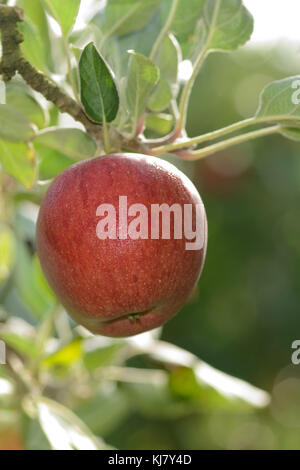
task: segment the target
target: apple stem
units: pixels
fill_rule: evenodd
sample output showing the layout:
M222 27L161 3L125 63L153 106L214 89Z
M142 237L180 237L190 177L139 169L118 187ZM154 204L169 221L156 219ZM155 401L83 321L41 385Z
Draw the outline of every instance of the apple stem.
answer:
M107 123L105 115L104 114L103 121L103 131L104 149L106 154L110 154L111 150L111 147L109 137L109 132Z

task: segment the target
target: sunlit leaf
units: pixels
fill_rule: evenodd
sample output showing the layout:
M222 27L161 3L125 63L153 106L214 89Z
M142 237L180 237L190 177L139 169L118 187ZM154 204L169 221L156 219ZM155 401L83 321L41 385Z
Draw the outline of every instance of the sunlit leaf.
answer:
M173 117L172 115L164 114L149 114L146 118L146 126L147 130L151 131L159 135L166 135L171 132L173 125Z
M83 361L86 368L90 371L92 371L104 365L111 363L116 357L118 353L123 346L122 343L116 343L105 347L101 347L87 351L83 354Z
M94 140L90 135L79 129L75 128L50 128L37 134L34 139L34 145L43 146L58 152L68 157L80 160L83 159L93 157L95 154L97 146Z
M35 283L35 284L44 297L46 299L51 303L55 303L55 296L46 279L42 270L37 254L34 254L32 261L32 265L33 279Z
M178 65L181 60L180 47L175 37L171 33L165 37L153 61L158 67L160 71L160 78L168 82L169 84L174 86L177 82L178 78Z
M300 129L296 128L282 128L284 129L280 130L280 134L289 139L292 140L299 142L300 140Z
M36 144L35 147L38 157L39 179L44 180L52 179L59 175L63 171L70 166L76 163L77 160L70 158L59 152L48 147L41 145Z
M35 399L38 413L38 418L41 426L45 434L51 445L52 449L57 450L94 450L107 449L107 447L100 439L95 437L82 421L71 411L55 401L42 397Z
M160 80L158 84L153 92L150 97L148 103L148 107L151 111L156 112L160 112L165 110L168 106L173 97L171 87L167 81L165 80Z
M8 142L4 140L0 140L0 162L6 172L12 176L24 185L28 189L34 184L36 177L35 159L35 155L33 151L24 143L20 143Z
M171 100L176 97L179 89L178 84L178 68L181 57L180 48L178 43L174 36L171 34L165 37L153 60L154 64L159 68L160 74L160 78L158 83L152 93L149 99L148 104L149 109L155 112L160 112L166 109L170 103Z
M15 108L6 104L0 104L0 138L10 141L19 142L24 142L31 138L35 134L33 127L26 117Z
M179 400L172 396L168 387L167 376L163 382L127 383L124 386L124 390L129 401L130 406L140 414L152 419L154 418L160 420L165 419L169 420L181 418L195 411L190 405L190 404L182 400Z
M27 450L52 450L51 446L46 436L43 431L39 422L37 419L32 419L25 415L23 419L23 432L25 445Z
M222 50L233 50L247 42L250 38L253 31L253 19L250 13L243 5L241 0L228 0L224 1L220 0L209 0L205 4L203 16L208 33L211 37L209 44L209 49Z
M246 382L224 373L212 367L199 359L189 352L169 343L161 341L154 341L144 345L141 344L134 338L129 341L133 342L140 351L148 352L154 359L170 365L191 368L194 372L200 385L204 387L210 387L214 389L228 400L233 400L242 401L248 405L261 408L265 407L269 404L270 400L269 394L253 386Z
M43 4L41 0L17 0L17 5L22 8L23 8L26 13L26 19L29 19L34 26L38 32L39 37L38 38L39 46L42 50L44 63L48 65L49 69L53 70L52 69L53 63L52 65L51 42L49 36L49 28L45 10L43 7Z
M102 30L107 37L114 35L123 35L128 34L143 28L148 23L162 1L163 0L108 0L105 9L101 24Z
M178 367L171 371L169 377L169 385L170 389L174 395L180 398L187 399L193 399L198 397L201 392L201 389L198 382L193 369L185 367Z
M277 122L288 123L291 128L294 120L294 125L299 125L300 121L300 105L299 92L300 76L296 76L294 77L289 77L285 79L273 82L267 85L261 94L259 107L255 117L260 118L264 118L271 121L276 120ZM295 84L299 86L295 88Z
M130 410L127 398L123 391L119 390L117 386L113 386L108 389L104 387L101 391L91 398L87 400L83 400L75 410L77 415L84 421L93 432L104 437L110 433L119 426L129 413Z
M32 241L35 239L36 227L36 219L38 214L39 206L35 203L31 204L25 202L24 204L20 204L16 207L15 226L15 233L17 233L19 238ZM25 192L28 194L28 191Z
M0 338L9 346L17 352L22 355L28 358L35 358L38 352L34 339L23 336L20 335L11 331L5 331L5 329L0 331Z
M15 256L15 241L14 236L12 232L8 227L0 225L0 285L8 277L11 272L12 268L14 264Z
M182 48L184 58L190 59L194 59L194 54L199 55L205 43L209 42L206 46L208 50L234 50L245 43L250 39L253 29L253 19L250 13L243 5L241 0L212 0L208 1L198 0L193 0L188 2L180 0L179 5L175 19L171 27L171 31L175 34Z
M130 59L129 72L127 82L126 95L128 108L133 118L134 127L136 127L139 118L144 111L146 106L148 97L159 79L159 70L148 58L138 53L131 51L130 54L131 55Z
M60 25L65 36L67 36L74 24L77 16L80 5L80 0L43 0L43 1L47 8L49 12L53 17Z
M119 107L119 96L112 72L99 53L94 45L91 43L85 47L80 59L79 66L81 89L81 99L86 112L93 120L100 123L113 121L117 114Z
M127 35L117 37L117 42L120 52L120 57L122 76L126 76L128 71L128 59L127 50L133 50L149 58L152 48L161 30L162 26L162 22L161 15L155 14L149 23L142 29Z
M42 72L47 73L46 53L44 48L43 41L40 36L37 28L27 17L24 22L19 26L24 36L24 40L21 45L22 52L27 60L35 67Z
M6 104L16 109L21 113L31 122L35 124L38 128L44 127L46 122L46 118L44 110L32 95L28 91L25 87L11 83L7 85L6 92Z
M205 25L204 19L202 18L197 24L192 34L187 35L179 38L182 54L184 59L190 60L193 64L203 49L204 48L207 36L207 31Z
M176 35L180 37L188 34L192 34L201 16L205 2L205 0L189 0L188 2L185 0L179 0L175 15L171 27L171 31ZM167 0L165 7L164 16L166 16L170 10L173 0Z
M81 360L82 356L82 338L76 338L66 345L64 346L54 353L45 358L42 363L43 366L48 368L57 366L64 367L64 366L68 367L77 362Z
M43 281L37 282L37 276L43 276L39 269L37 273L37 265L34 258L31 257L26 247L19 241L17 249L17 256L18 262L15 269L16 285L19 293L26 306L27 306L36 318L42 318L51 311L52 311L55 304L55 300L52 293L50 295L48 288L43 287Z

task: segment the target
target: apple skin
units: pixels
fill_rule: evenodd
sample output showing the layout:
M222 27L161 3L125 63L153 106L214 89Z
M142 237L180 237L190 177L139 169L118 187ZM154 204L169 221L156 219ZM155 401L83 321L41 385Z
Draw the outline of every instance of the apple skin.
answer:
M112 154L81 162L68 168L53 181L42 203L37 224L37 252L47 280L61 302L73 319L94 333L114 337L123 337L138 334L158 327L176 314L184 305L191 294L200 276L206 255L207 227L205 211L201 221L204 234L204 247L199 250L186 250L186 239L172 239L168 240L162 239L111 239L101 240L97 237L96 228L100 218L95 215L99 204L113 204L117 212L117 229L118 219L119 196L128 196L128 206L137 203L145 205L151 215L151 204L201 204L201 199L196 189L187 177L174 166L158 158L137 154Z

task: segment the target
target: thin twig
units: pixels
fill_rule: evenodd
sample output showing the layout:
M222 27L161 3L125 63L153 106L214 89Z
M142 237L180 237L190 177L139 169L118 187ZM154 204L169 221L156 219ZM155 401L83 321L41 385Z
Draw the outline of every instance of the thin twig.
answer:
M186 160L193 161L201 159L220 151L233 146L252 140L257 138L262 137L273 134L278 133L283 129L283 126L277 125L276 126L268 127L240 135L217 143L206 147L202 149L190 152L182 153L178 152L178 156Z
M178 136L180 135L182 130L186 127L187 114L189 101L194 84L199 70L208 54L211 40L212 36L214 32L214 28L217 21L218 15L220 8L220 0L217 0L215 8L213 13L212 20L206 41L194 65L193 72L191 76L184 87L181 97L179 108L179 118L176 126L175 135Z

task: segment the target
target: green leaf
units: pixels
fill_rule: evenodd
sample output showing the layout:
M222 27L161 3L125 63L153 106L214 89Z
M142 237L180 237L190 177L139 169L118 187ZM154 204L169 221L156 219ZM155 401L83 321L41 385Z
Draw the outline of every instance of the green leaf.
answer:
M210 31L211 37L209 44L209 49L220 50L233 50L246 43L250 38L253 31L253 20L252 16L249 12L243 5L241 0L228 0L224 1L218 0L210 0L205 3L204 13L203 15L207 31Z
M6 140L17 142L24 142L28 140L34 136L34 130L30 122L26 119L24 115L17 110L11 106L4 104L0 104L0 137Z
M7 105L15 108L27 118L30 122L34 123L37 127L41 128L45 126L46 120L45 112L40 105L36 100L25 87L15 84L11 83L6 86L6 101Z
M265 392L253 386L246 382L226 374L212 367L208 364L200 360L195 356L187 351L169 343L162 341L153 341L143 347L138 346L140 351L147 352L156 360L165 364L169 364L173 367L177 366L192 369L200 387L208 387L213 389L227 400L232 401L237 401L239 406L241 401L248 406L262 408L267 406L270 401L270 396Z
M171 86L169 84L166 80L160 80L158 84L151 95L148 102L148 107L151 111L156 112L160 112L165 110L168 106L173 97Z
M90 372L104 365L111 363L116 357L119 351L122 349L123 345L122 343L116 343L105 347L102 347L91 350L84 353L83 360L85 366Z
M34 67L43 72L47 74L46 55L43 40L42 40L36 27L29 19L26 19L19 27L22 32L24 36L24 40L21 45L22 52L25 57ZM48 55L49 57L49 50Z
M191 48L194 48L197 42L196 31L200 22L201 22L205 0L189 0L188 2L185 0L178 0L177 8L171 25L170 30L176 37L180 44L184 58L189 60ZM171 9L173 0L165 0L162 5L159 13L160 31L167 20L167 19Z
M29 19L36 29L38 33L39 37L38 38L39 46L42 50L44 63L48 65L48 68L52 70L53 66L52 61L51 47L51 43L49 35L49 27L46 15L45 9L43 8L43 4L41 0L17 0L17 5L22 8L23 8L26 13L26 19Z
M181 58L180 47L174 36L171 34L165 37L153 61L160 71L160 79L149 99L148 106L153 112L161 112L168 106L173 97L174 99L178 92L178 68Z
M32 261L32 265L33 279L35 283L35 284L39 290L43 295L45 299L48 299L49 303L54 304L55 302L55 296L46 279L42 270L39 259L37 255L38 254L34 254Z
M250 13L243 5L241 0L212 0L204 2L203 0L192 0L188 2L180 0L178 9L171 30L177 38L181 46L184 58L194 60L194 56L199 54L205 43L209 41L206 45L207 50L234 50L247 42L250 38L253 31L253 19Z
M178 38L181 48L182 54L184 59L189 59L193 64L203 49L205 45L206 37L206 29L203 17L197 24L195 29L192 34L184 36Z
M280 134L289 139L295 141L299 142L300 140L300 129L296 128L283 128L280 132Z
M7 279L10 274L14 264L15 256L15 241L13 233L7 226L0 226L0 286L3 281Z
M93 138L85 132L76 128L60 128L52 128L39 132L34 139L34 145L43 146L58 152L68 157L80 160L93 157L95 154L97 147Z
M44 397L37 397L35 401L37 408L39 422L45 434L51 445L52 449L57 450L95 450L106 449L108 448L105 443L98 438L96 438L86 426L73 412L59 403Z
M45 5L46 5L47 9L53 18L60 24L63 33L66 37L71 30L76 20L80 5L80 0L43 0Z
M68 367L77 362L81 360L82 356L82 338L77 338L72 341L44 359L42 365L47 368L56 367L56 366L63 367Z
M181 59L180 47L175 37L171 34L165 37L153 61L160 71L160 78L165 80L171 85L177 84L178 76L178 69L179 63Z
M35 151L36 149L38 159L39 177L40 180L45 180L52 179L59 175L63 171L70 166L76 163L77 160L68 157L57 151L45 146L41 145L35 145Z
M221 394L214 388L206 385L200 382L194 370L188 367L178 367L171 370L169 377L169 388L173 396L182 401L188 402L199 410L211 411L215 411L219 409L223 410L248 411L249 407L249 404L242 400L230 400L225 395Z
M141 54L131 51L130 52L130 60L126 91L127 105L133 119L134 131L136 127L139 119L145 110L149 95L158 81L159 79L159 70L151 60Z
M192 34L201 16L205 2L205 0L179 0L177 9L171 26L171 30L175 35L180 37ZM170 10L171 4L173 0L168 0L165 5L164 16L166 16Z
M43 431L38 420L36 419L32 419L26 415L25 415L23 419L23 436L26 450L52 450L50 444Z
M162 2L162 0L108 0L105 9L103 18L101 22L101 28L106 38L113 35L125 35L144 28L151 19L158 7Z
M189 415L195 411L190 404L182 400L179 400L172 396L167 385L167 374L165 379L157 380L152 382L146 381L143 383L127 383L122 386L128 398L129 403L132 409L137 411L140 414L146 416L146 418L164 420L162 419L173 420ZM150 371L155 374L163 371Z
M20 182L28 189L33 185L36 179L36 171L34 158L35 156L34 152L24 143L16 143L0 140L0 162L6 172L15 178Z
M273 82L266 86L262 92L260 98L259 108L256 114L256 118L263 118L270 121L275 120L279 122L285 123L289 122L289 126L291 127L294 120L295 125L299 125L300 115L300 109L299 90L295 89L295 84L300 83L300 76L296 76L294 77L289 77L285 79Z
M0 104L6 104L6 86L5 82L1 79L0 80Z
M170 133L172 129L173 125L173 117L172 115L164 114L149 114L146 118L146 129L155 133L159 135L166 135Z
M19 294L25 304L30 310L36 318L42 318L54 309L55 301L55 296L49 291L49 287L45 288L46 281L38 278L44 277L43 276L42 272L37 263L36 256L32 258L29 253L27 247L23 244L20 241L17 246L17 256L18 262L16 265L15 274L16 286Z
M80 59L79 66L81 89L81 99L86 112L93 120L100 123L113 121L118 113L119 105L119 96L112 72L93 44L92 42L85 47Z
M122 76L122 59L119 44L117 39L115 38L110 38L110 39L106 41L104 45L102 46L101 53L106 61L114 72L115 75L118 80L120 80ZM124 60L124 54L123 56L123 60ZM125 56L127 56L126 52Z
M108 388L102 387L98 393L90 399L84 399L75 410L77 414L95 434L104 436L108 435L122 423L130 412L127 399L124 393L116 387L114 386Z
M0 337L6 344L12 348L17 352L22 355L28 358L34 358L37 356L38 350L35 343L34 339L22 336L11 331L0 330Z
M120 62L121 66L122 76L127 76L128 68L128 59L127 50L133 50L147 57L150 55L153 45L162 28L161 14L155 14L153 18L143 29L127 35L115 38L117 42L120 52ZM106 45L109 41L104 45Z
M176 396L180 398L187 399L191 399L198 398L199 394L201 394L201 387L200 387L194 372L193 369L186 367L179 367L174 369L170 372L169 379L169 386L172 393Z

